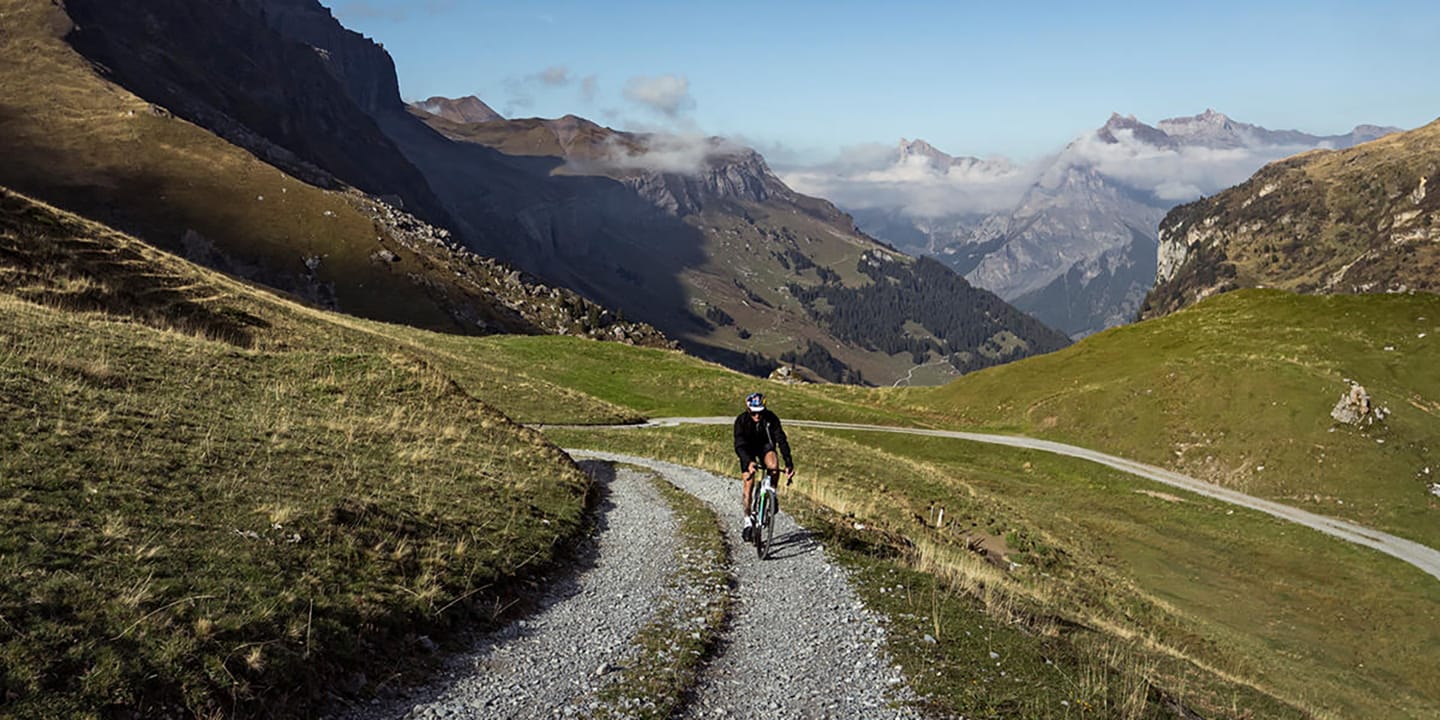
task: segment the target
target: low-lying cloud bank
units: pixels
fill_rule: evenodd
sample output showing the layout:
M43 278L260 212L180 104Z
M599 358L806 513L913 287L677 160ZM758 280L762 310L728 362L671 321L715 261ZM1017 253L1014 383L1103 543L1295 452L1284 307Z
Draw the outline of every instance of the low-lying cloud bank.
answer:
M1128 130L1115 132L1116 142L1108 144L1092 133L1075 140L1061 156L1061 162L1092 167L1103 175L1136 189L1151 193L1162 203L1176 204L1214 193L1244 181L1266 164L1320 146L1315 144L1272 145L1226 148L1183 146L1176 148L1159 148L1140 141Z
M827 198L842 207L851 209L898 208L915 219L1006 212L1016 207L1032 186L1052 187L1072 168L1092 169L1113 181L1154 196L1156 205L1174 205L1208 195L1246 180L1267 163L1320 146L1295 144L1221 148L1196 146L1158 147L1138 139L1130 129L1112 131L1113 143L1094 132L1085 134L1054 155L1017 166L1003 158L956 158L952 163L920 155L905 155L895 146L871 145L846 148L837 159L823 165L780 169L780 177L798 192Z
M1002 212L1013 207L1038 177L1039 167L1016 166L1003 159L985 160L964 159L948 167L941 167L929 158L917 154L902 158L895 147L863 146L849 149L837 160L822 166L787 169L779 173L783 181L798 192L828 199L840 206L853 209L902 208L907 214L918 217L935 217L959 214Z

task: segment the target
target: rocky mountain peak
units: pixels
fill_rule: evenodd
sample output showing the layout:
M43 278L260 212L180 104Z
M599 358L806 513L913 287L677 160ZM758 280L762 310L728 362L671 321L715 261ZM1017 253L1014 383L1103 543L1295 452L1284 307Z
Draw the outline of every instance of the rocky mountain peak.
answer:
M1255 126L1235 121L1223 113L1207 108L1202 114L1186 117L1168 118L1157 123L1157 127L1172 138L1184 144L1197 145L1216 148L1239 147L1267 142L1267 138L1261 137L1263 130Z
M901 138L898 148L899 158L902 162L911 157L924 157L934 166L945 168L954 162L955 158L941 151L922 139L909 140Z
M420 102L412 103L413 107L456 123L477 123L505 119L501 115L477 97L473 95L454 99L438 96L434 96Z
M1123 137L1128 136L1134 140L1156 147L1171 148L1176 146L1176 141L1163 131L1139 121L1134 115L1123 116L1113 112L1103 127L1096 131L1096 138L1107 144L1120 144Z

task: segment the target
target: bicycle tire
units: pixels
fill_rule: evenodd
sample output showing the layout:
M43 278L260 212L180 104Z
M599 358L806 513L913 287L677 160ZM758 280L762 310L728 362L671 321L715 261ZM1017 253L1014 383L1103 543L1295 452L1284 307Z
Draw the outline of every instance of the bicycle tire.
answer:
M762 553L762 559L768 559L773 545L774 521L776 498L772 492L766 504L763 525L763 539L764 549Z
M762 489L758 494L756 512L756 522L752 532L752 538L758 558L763 560L765 556L765 548L763 524L766 513L766 494Z

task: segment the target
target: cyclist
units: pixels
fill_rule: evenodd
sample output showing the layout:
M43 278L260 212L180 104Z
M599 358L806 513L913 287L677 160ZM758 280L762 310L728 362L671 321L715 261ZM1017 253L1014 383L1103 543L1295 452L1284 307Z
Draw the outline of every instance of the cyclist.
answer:
M734 441L735 451L740 461L742 476L742 502L744 513L743 539L749 542L753 524L751 502L751 492L756 470L761 466L773 470L778 469L777 451L784 458L787 484L792 483L795 470L788 441L777 415L766 408L763 394L757 392L749 395L745 400L746 410L737 417L734 424Z

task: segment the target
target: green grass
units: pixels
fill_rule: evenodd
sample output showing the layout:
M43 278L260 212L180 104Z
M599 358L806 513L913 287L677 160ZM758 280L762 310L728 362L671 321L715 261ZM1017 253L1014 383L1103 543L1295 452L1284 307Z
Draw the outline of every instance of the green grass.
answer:
M765 393L785 416L860 422L902 422L899 414L866 404L866 399L884 391L849 388L787 385L746 376L677 352L553 336L493 336L479 339L427 334L421 336L427 351L445 356L444 367L464 386L472 388L521 423L586 424L626 422L645 417L733 415L740 411L745 396L757 390Z
M933 438L796 430L791 433L802 475L795 488L824 509L881 532L866 543L900 546L905 563L868 570L872 602L881 587L908 587L906 604L884 597L893 626L905 630L893 643L911 674L948 711L979 716L1077 717L1078 702L1096 709L1095 717L1144 716L1174 698L1210 717L1427 717L1440 708L1433 654L1440 589L1423 573L1378 554L1271 518L1070 459ZM730 473L731 455L723 429L692 427L661 431L548 431L564 445L646 454ZM944 634L946 625L979 624L1004 637L1002 655L1016 658L1004 681L973 666L978 639ZM965 549L972 539L992 541L1006 540L1005 560L1019 565L1005 572ZM950 620L915 611L916 603L950 603ZM1076 684L1047 682L1047 659ZM1144 689L1147 710L1133 714L1133 693ZM946 529L934 528L937 507L945 507ZM940 636L940 648L929 648L922 635ZM1013 673L1030 684L1011 686Z
M1167 467L1215 483L1323 514L1343 518L1440 547L1439 507L1426 486L1440 478L1440 372L1440 297L1432 295L1301 296L1273 291L1240 291L1219 296L1185 312L1101 333L1060 352L969 375L945 387L889 396L895 410L908 410L939 424L1048 437ZM1365 386L1376 403L1392 411L1383 423L1366 429L1337 425L1328 413L1352 380Z
M589 481L539 434L512 423L394 341L383 342L383 326L326 316L145 248L138 242L38 205L20 206L7 194L0 223L0 516L0 692L7 716L89 717L110 712L248 717L300 714L332 692L365 693L393 679L398 658L423 668L429 639L444 642L454 630L492 622L523 592L530 573L554 562L581 532Z

